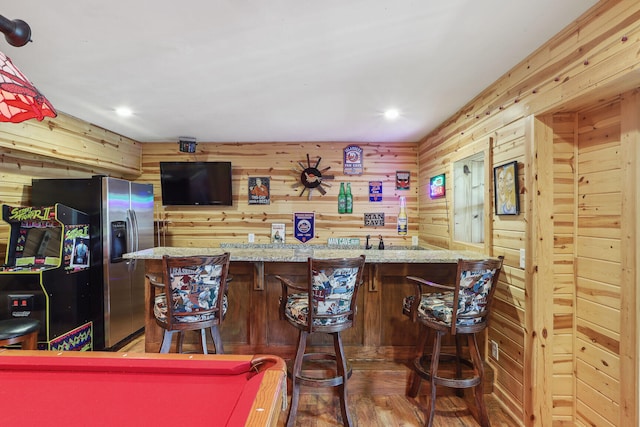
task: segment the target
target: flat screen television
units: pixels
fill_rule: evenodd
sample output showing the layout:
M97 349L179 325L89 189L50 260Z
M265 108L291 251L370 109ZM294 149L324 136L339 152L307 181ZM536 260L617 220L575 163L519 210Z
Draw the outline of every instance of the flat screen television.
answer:
M162 204L166 206L177 205L209 205L232 206L232 171L231 162L160 162L160 169Z

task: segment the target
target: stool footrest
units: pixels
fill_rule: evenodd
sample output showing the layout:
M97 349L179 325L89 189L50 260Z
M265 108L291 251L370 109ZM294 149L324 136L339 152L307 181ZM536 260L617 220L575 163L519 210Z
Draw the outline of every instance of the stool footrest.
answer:
M315 377L301 374L297 375L296 378L299 384L309 386L334 387L338 386L344 383L344 378L337 374L336 357L334 354L326 353L308 353L303 356L303 364L302 371L309 371L314 369L314 367L308 367L309 362L318 362L317 369L320 371L325 371L328 369L323 365L327 362L331 362L330 370L336 373L336 375L332 376ZM351 377L352 373L352 368L350 363L347 363L347 379Z
M481 383L482 380L480 376L473 374L475 375L458 378L444 377L438 375L433 378L434 383L437 385L443 385L452 388L469 388L474 387ZM414 366L417 373L423 378L431 382L431 375L429 367L433 356L429 354L418 358L414 359ZM451 354L440 353L439 363L440 362L456 361L456 355ZM461 364L473 369L475 367L469 359L461 358L459 360Z

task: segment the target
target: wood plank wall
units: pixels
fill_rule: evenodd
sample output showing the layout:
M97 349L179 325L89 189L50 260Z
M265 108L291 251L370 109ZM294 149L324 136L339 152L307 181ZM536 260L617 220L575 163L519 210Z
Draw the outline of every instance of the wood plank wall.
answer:
M524 247L527 201L520 193L520 215L492 215L493 251L505 256L505 263L502 276L496 291L494 305L496 314L492 317L489 339L498 342L500 350L499 362L491 359L495 372L494 392L501 396L501 400L510 402L512 406L523 407L524 399L524 368L522 355L525 351L524 339L525 331L525 310L527 309L525 295L525 271L519 267L519 249ZM524 139L525 131L524 120L519 120L500 130L494 139L493 162L496 167L514 161L518 161L519 188L524 188ZM488 187L493 187L493 176ZM488 200L493 201L492 196Z
M60 112L55 119L46 119L41 122L30 120L17 124L4 122L0 126L0 151L3 169L21 174L30 174L56 177L75 174L75 172L89 174L105 173L120 177L137 177L141 170L141 144L135 141Z
M622 424L633 425L640 425L640 395L638 391L640 387L640 344L638 337L640 329L639 324L640 293L637 286L640 281L640 156L640 92L636 90L626 94L621 100L621 155L621 227L622 237L621 241L620 324L620 334L622 338L620 344L621 381L620 388L620 419Z
M576 331L575 354L576 390L576 417L581 423L608 426L620 425L621 340L631 337L621 337L621 236L622 194L620 136L620 102L615 102L599 106L591 111L579 113L577 151L577 198L578 202L576 236L576 287L575 310Z
M0 123L0 204L18 205L30 205L30 190L32 178L78 178L89 177L96 174L107 174L112 176L131 179L137 177L141 171L142 157L141 144L135 141L60 112L57 118L52 119L48 118L41 122L30 120L19 124L9 123ZM0 257L4 260L8 238L9 226L4 221L0 221Z
M504 273L499 285L495 309L488 337L500 344L500 360L488 359L497 374L494 392L503 405L524 425L575 425L578 413L588 406L598 413L603 404L627 399L617 413L615 407L601 412L608 425L638 425L637 345L637 319L633 312L635 303L628 307L622 302L617 318L634 320L626 323L632 342L619 344L628 350L620 358L622 376L619 391L609 390L599 402L582 392L582 401L576 397L579 384L572 372L580 362L583 375L586 369L599 370L596 362L589 366L575 356L581 344L575 339L579 321L574 310L578 300L589 315L606 316L611 313L601 308L613 303L607 297L589 296L599 302L595 304L578 291L573 259L594 244L592 237L578 238L577 146L578 118L584 111L592 119L612 108L609 101L640 86L640 75L635 71L640 64L640 2L629 0L601 2L485 90L420 142L418 154L421 187L427 186L429 177L446 172L447 183L451 182L452 163L493 139L492 149L487 151L489 165L499 165L511 158L520 164L522 213L514 218L491 218L491 241L483 248L489 255L506 255ZM450 213L452 197L434 200L419 197L420 241L444 248L453 248ZM617 286L627 290L629 300L636 301L637 289L629 283L637 279L637 257L632 256L627 264L612 275L628 272L630 277ZM541 178L552 183L552 194L547 205L528 206L528 202L539 198L539 194L528 194ZM589 138L603 137L607 126L618 119L610 117L597 121L597 128ZM600 326L608 344L615 345L618 328ZM526 254L527 269L520 269L516 253L525 247L534 249ZM554 145L547 163L536 161L537 156L551 147L536 146L537 142ZM637 220L628 220L624 236L636 236ZM524 121L544 115L552 115L538 126L526 126ZM634 182L629 194L637 194L638 180L628 171L626 182ZM609 219L602 218L594 227L606 234ZM522 139L531 141L531 149L519 150ZM551 132L551 137L536 137L535 131ZM632 156L628 170L640 167ZM492 200L491 181L484 200ZM548 253L541 241L554 242ZM538 283L538 275L554 283ZM639 130L630 126L630 133L637 136ZM606 266L616 262L604 257ZM579 415L580 421L586 424L587 416ZM536 169L528 172L527 165L534 164ZM594 177L600 182L604 171ZM447 185L447 194L456 190ZM550 187L546 186L540 189L547 193ZM608 210L621 208L607 205ZM605 194L603 200L615 197ZM539 293L551 290L548 296ZM547 223L552 216L552 227Z
M197 154L179 153L177 143L143 143L143 174L138 180L154 184L156 217L166 223L166 246L206 247L217 246L222 242L247 243L248 232L255 234L255 243L270 243L271 223L286 223L286 243L299 243L293 236L292 213L297 212L315 212L316 220L315 237L309 244L326 244L329 237L348 237L359 238L364 246L366 235L371 235L371 243L377 246L379 234L383 236L386 247L411 245L411 236L418 236L417 196L418 192L417 165L417 143L396 143L392 144L358 143L363 150L364 172L358 176L348 176L343 174L343 151L350 143L238 143L231 144L202 142L197 144ZM164 161L231 161L233 172L233 207L192 207L162 206L159 176L159 162ZM330 185L325 196L314 190L310 201L306 192L300 197L301 187L295 187L300 177L298 162L307 163L307 153L313 165L321 157L320 169L331 167L324 175L334 175L336 179L323 181ZM269 205L248 205L248 181L249 177L270 177L271 200ZM340 182L350 182L354 199L353 214L337 214L337 199ZM399 208L399 196L406 196L409 221L408 235L398 237L396 223ZM369 202L369 181L383 181L383 202ZM385 213L385 225L381 227L364 227L364 213ZM397 190L395 184L396 171L410 171L411 190Z
M553 271L553 300L554 304L553 315L553 369L552 402L554 423L559 424L565 422L571 425L574 416L575 406L574 402L575 392L574 365L574 338L575 276L574 276L576 205L576 190L577 186L575 161L577 125L577 115L573 113L561 113L553 116L554 137L553 142L553 184L554 188L553 223L554 232Z

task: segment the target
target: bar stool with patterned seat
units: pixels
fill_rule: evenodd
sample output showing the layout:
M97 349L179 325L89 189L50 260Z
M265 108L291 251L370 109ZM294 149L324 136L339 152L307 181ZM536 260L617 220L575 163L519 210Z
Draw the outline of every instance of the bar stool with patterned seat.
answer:
M184 332L190 330L200 330L202 350L207 355L206 330L210 330L217 354L224 353L219 327L224 319L227 309L227 280L230 258L229 252L215 256L199 256L177 257L163 256L163 276L160 282L158 278L147 275L151 285L160 288L164 291L153 298L153 310L156 322L164 331L160 353L168 353L171 346L173 334L178 332L177 352L182 353Z
M435 413L436 385L458 389L473 388L480 424L485 427L490 425L483 395L484 368L475 333L483 331L487 326L493 296L502 266L503 256L497 259L477 260L459 260L454 287L431 282L422 278L406 276L415 283L415 294L404 298L403 313L419 324L421 329L413 364L414 376L408 395L415 398L419 391L421 379L430 380L430 398L425 425L432 426ZM438 371L439 362L446 359L455 360L455 377L445 376ZM441 353L441 345L442 337L448 334L455 338L456 354ZM460 338L466 335L469 354L469 358L464 358ZM431 354L425 355L425 347L432 333L435 333ZM471 373L463 375L462 364L471 368ZM424 292L423 287L435 288L435 292Z
M290 373L292 381L292 397L290 410L287 420L287 426L293 426L296 418L300 389L300 385L337 387L339 390L342 421L344 425L351 427L352 423L347 404L347 380L352 373L344 353L341 332L353 326L356 312L356 299L358 289L362 282L365 260L365 255L355 258L333 259L308 259L307 267L307 283L303 286L297 286L288 279L277 275L282 285L282 296L280 302L280 317L299 330L298 346L295 359ZM306 353L307 337L316 333L324 333L333 336L334 353ZM334 375L327 377L312 377L304 374L305 362L328 361L335 366Z
M0 320L0 347L16 344L21 344L21 349L28 350L37 350L37 339L41 324L39 320L25 317L23 318L15 318L4 320Z

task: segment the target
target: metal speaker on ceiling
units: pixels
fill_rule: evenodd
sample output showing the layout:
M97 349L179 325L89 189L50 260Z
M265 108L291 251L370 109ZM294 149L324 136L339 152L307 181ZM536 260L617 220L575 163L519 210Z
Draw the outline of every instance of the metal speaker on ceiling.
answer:
M196 151L196 138L190 137L179 137L179 150L180 152L189 153L195 153Z

